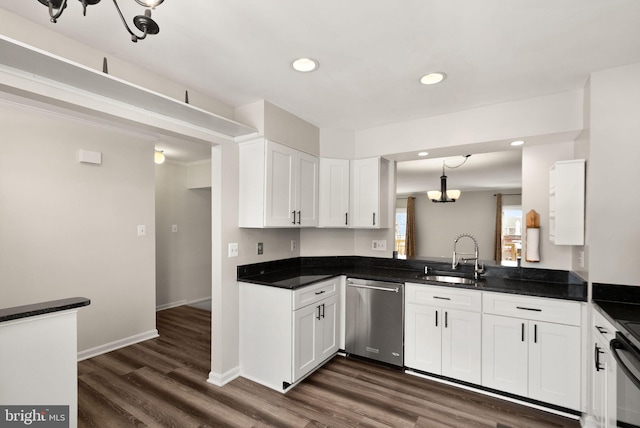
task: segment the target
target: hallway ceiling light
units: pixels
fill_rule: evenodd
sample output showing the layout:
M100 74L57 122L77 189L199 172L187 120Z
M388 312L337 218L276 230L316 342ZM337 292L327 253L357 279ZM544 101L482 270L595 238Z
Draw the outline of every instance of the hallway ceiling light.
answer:
M418 156L423 157L428 156L429 153L425 151L421 151L423 152L419 152L418 155Z
M155 150L154 157L154 162L157 164L161 164L165 162L165 156L162 150Z
M443 160L442 174L440 178L440 190L432 190L427 192L428 197L432 202L437 203L441 203L454 202L461 197L461 190L447 190L447 177L445 174L445 166L451 169L457 168L463 165L471 155L465 155L462 163L456 166L448 166Z
M426 85L431 85L439 83L446 79L446 74L442 72L431 72L421 77L420 82L421 84Z
M292 64L292 68L297 71L305 73L314 71L318 69L319 64L316 60L309 58L300 58L295 60Z
M165 0L134 0L140 5L147 8L144 12L144 15L138 15L133 18L133 22L136 28L143 33L137 36L129 27L120 9L116 0L113 0L114 5L126 29L131 36L132 43L144 39L148 35L159 34L159 27L155 21L151 18L151 10L162 3ZM37 0L42 4L48 7L50 19L52 23L56 23L67 6L68 0ZM83 9L83 15L86 16L86 9L88 5L93 5L97 4L102 0L78 0L82 3Z
M520 146L524 144L526 142L522 140L515 140L517 141L513 141L509 144L512 146Z

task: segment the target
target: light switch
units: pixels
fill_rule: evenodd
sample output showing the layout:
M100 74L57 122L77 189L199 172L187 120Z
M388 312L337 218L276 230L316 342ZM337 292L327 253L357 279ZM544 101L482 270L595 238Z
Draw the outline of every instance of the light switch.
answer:
M238 257L239 253L239 247L238 243L229 243L228 246L228 257Z
M178 231L178 225L176 224L172 224L171 229L173 233L177 233Z
M146 226L144 225L138 225L137 228L137 232L139 237L141 236L145 236L146 234Z

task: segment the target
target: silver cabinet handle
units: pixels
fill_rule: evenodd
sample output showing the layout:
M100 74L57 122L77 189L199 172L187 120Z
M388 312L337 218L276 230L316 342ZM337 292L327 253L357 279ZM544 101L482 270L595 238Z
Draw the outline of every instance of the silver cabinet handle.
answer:
M394 292L398 293L399 291L399 287L393 288L389 288L373 286L350 283L348 285L355 288L371 289L390 292Z

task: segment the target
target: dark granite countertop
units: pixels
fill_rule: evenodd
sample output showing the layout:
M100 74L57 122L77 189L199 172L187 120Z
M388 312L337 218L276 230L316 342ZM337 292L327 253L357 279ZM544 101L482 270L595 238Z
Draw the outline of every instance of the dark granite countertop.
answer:
M49 313L57 312L81 307L90 305L90 300L82 297L75 297L73 298L69 298L26 305L0 309L0 322L31 317Z
M365 279L402 283L407 282L439 285L445 287L470 289L580 301L587 301L587 287L585 282L569 272L540 269L489 267L483 277L473 285L449 284L424 280L419 278L423 274L425 265L431 269L451 275L473 278L471 266L463 266L458 270L453 271L448 264L444 263L350 256L343 257L317 257L288 259L242 266L238 266L237 281L289 289L294 289L341 275Z
M624 329L623 323L629 322L640 323L640 287L635 286L597 283L593 283L592 300L594 304L594 308L607 318L618 330Z

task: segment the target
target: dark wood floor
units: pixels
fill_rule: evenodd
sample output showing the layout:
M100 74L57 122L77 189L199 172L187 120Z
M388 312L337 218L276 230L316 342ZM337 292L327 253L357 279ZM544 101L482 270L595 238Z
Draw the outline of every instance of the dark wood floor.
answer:
M580 427L576 421L405 374L399 371L349 358L336 357L288 393L284 395L240 377L221 388L206 382L210 368L210 312L185 306L158 312L156 322L161 337L80 362L78 366L79 427L267 427L491 427L496 428L519 427Z

